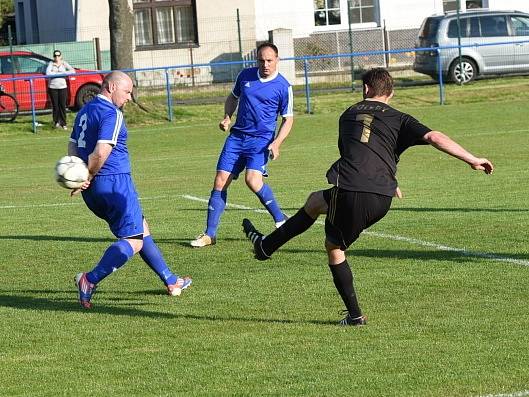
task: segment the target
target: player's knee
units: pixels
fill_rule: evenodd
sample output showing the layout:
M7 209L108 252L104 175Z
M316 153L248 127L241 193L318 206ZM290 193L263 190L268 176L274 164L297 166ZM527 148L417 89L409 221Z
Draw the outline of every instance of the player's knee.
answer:
M255 193L261 190L263 186L263 184L262 177L257 177L253 175L246 175L245 180L245 182L249 189L253 191Z
M327 252L329 264L334 265L342 263L345 259L345 253L346 252L342 251L341 247L337 245L326 240L325 243L325 247Z
M304 208L308 215L313 218L317 218L321 214L326 213L327 205L323 197L323 193L319 191L320 192L312 192L307 199Z
M131 246L134 252L134 254L138 253L143 247L143 239L127 239L128 242Z

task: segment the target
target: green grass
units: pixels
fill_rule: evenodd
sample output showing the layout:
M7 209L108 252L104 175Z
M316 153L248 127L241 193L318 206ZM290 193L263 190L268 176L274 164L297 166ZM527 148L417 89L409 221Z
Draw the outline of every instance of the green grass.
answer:
M41 126L38 134L31 134L23 118L13 125L0 125L1 160L0 165L1 262L0 285L0 395L55 396L96 395L186 395L471 396L515 393L529 389L528 327L529 269L527 186L529 172L526 168L529 100L516 99L500 87L504 80L479 82L469 87L449 86L449 104L437 107L435 87L398 90L394 105L413 114L430 127L446 132L472 151L490 158L498 168L491 177L476 172L458 161L427 147L412 148L401 157L398 177L405 199L394 202L389 214L356 242L347 255L354 271L359 300L370 321L367 327L344 329L336 326L342 307L326 265L321 223L290 243L265 264L254 260L240 229L242 217L251 217L264 232L274 227L267 214L230 207L223 216L217 245L199 250L188 248L188 241L204 228L205 204L182 197L188 195L208 199L218 153L225 137L216 127L223 105L188 106L177 109L179 117L171 124L129 108L130 148L135 179L152 232L173 271L192 275L195 284L178 298L167 297L159 280L137 257L102 283L94 299L94 309L88 313L79 309L72 280L77 271L90 269L113 239L105 224L89 213L79 197L72 198L53 182L53 164L66 150L68 133ZM303 98L298 98L295 127L277 162L271 162L269 181L286 212L292 214L301 206L310 191L326 187L325 172L336 156L337 116L351 101L351 93L335 93L314 97L316 115L303 115ZM228 202L257 209L261 206L240 180L231 187ZM519 264L484 258L481 254L520 260ZM444 251L440 245L467 251Z

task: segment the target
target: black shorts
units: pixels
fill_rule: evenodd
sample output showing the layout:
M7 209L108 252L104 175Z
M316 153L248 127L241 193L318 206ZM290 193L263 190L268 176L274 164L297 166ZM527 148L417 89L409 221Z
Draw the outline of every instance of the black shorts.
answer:
M344 251L358 238L362 231L375 223L384 217L389 210L393 198L388 196L372 193L348 191L335 187L323 191L324 198L328 205L328 209L325 224L326 240L338 246Z

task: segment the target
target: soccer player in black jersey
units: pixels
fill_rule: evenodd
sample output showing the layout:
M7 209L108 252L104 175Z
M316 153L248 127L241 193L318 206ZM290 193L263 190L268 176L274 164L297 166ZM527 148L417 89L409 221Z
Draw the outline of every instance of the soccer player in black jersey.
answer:
M388 104L393 95L393 78L384 68L374 68L362 75L364 100L348 108L340 117L338 146L340 157L327 172L328 182L333 186L329 189L311 193L304 206L282 226L267 236L259 232L247 218L243 220L244 232L254 245L255 257L260 260L266 260L287 241L307 230L315 221L320 214L326 214L325 227L325 246L334 283L347 309L347 314L340 325L363 325L367 322L360 309L353 285L353 276L344 252L359 236L361 232L384 217L389 210L393 195L400 196L395 175L400 155L409 147L421 144L428 144L466 163L474 170L480 170L488 174L493 173L493 164L485 158L476 157L443 133L431 130L411 116L392 108Z

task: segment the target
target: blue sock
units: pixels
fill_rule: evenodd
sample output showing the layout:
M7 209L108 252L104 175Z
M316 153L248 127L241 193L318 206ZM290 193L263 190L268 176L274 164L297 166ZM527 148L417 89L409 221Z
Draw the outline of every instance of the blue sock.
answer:
M256 192L256 194L261 202L272 216L275 222L279 222L283 221L285 217L280 208L277 202L271 189L267 184L263 184L263 186L260 191Z
M87 275L88 281L92 283L97 284L110 274L124 265L134 254L133 248L131 246L126 240L119 240L109 247L108 247L97 265Z
M221 216L224 211L226 205L227 199L227 191L212 190L210 198L208 203L207 224L207 228L205 232L209 237L215 237L220 219Z
M159 277L166 285L176 284L177 276L174 275L168 267L164 259L162 254L158 248L151 235L148 236L144 237L143 242L143 246L139 253L141 257L144 261Z

